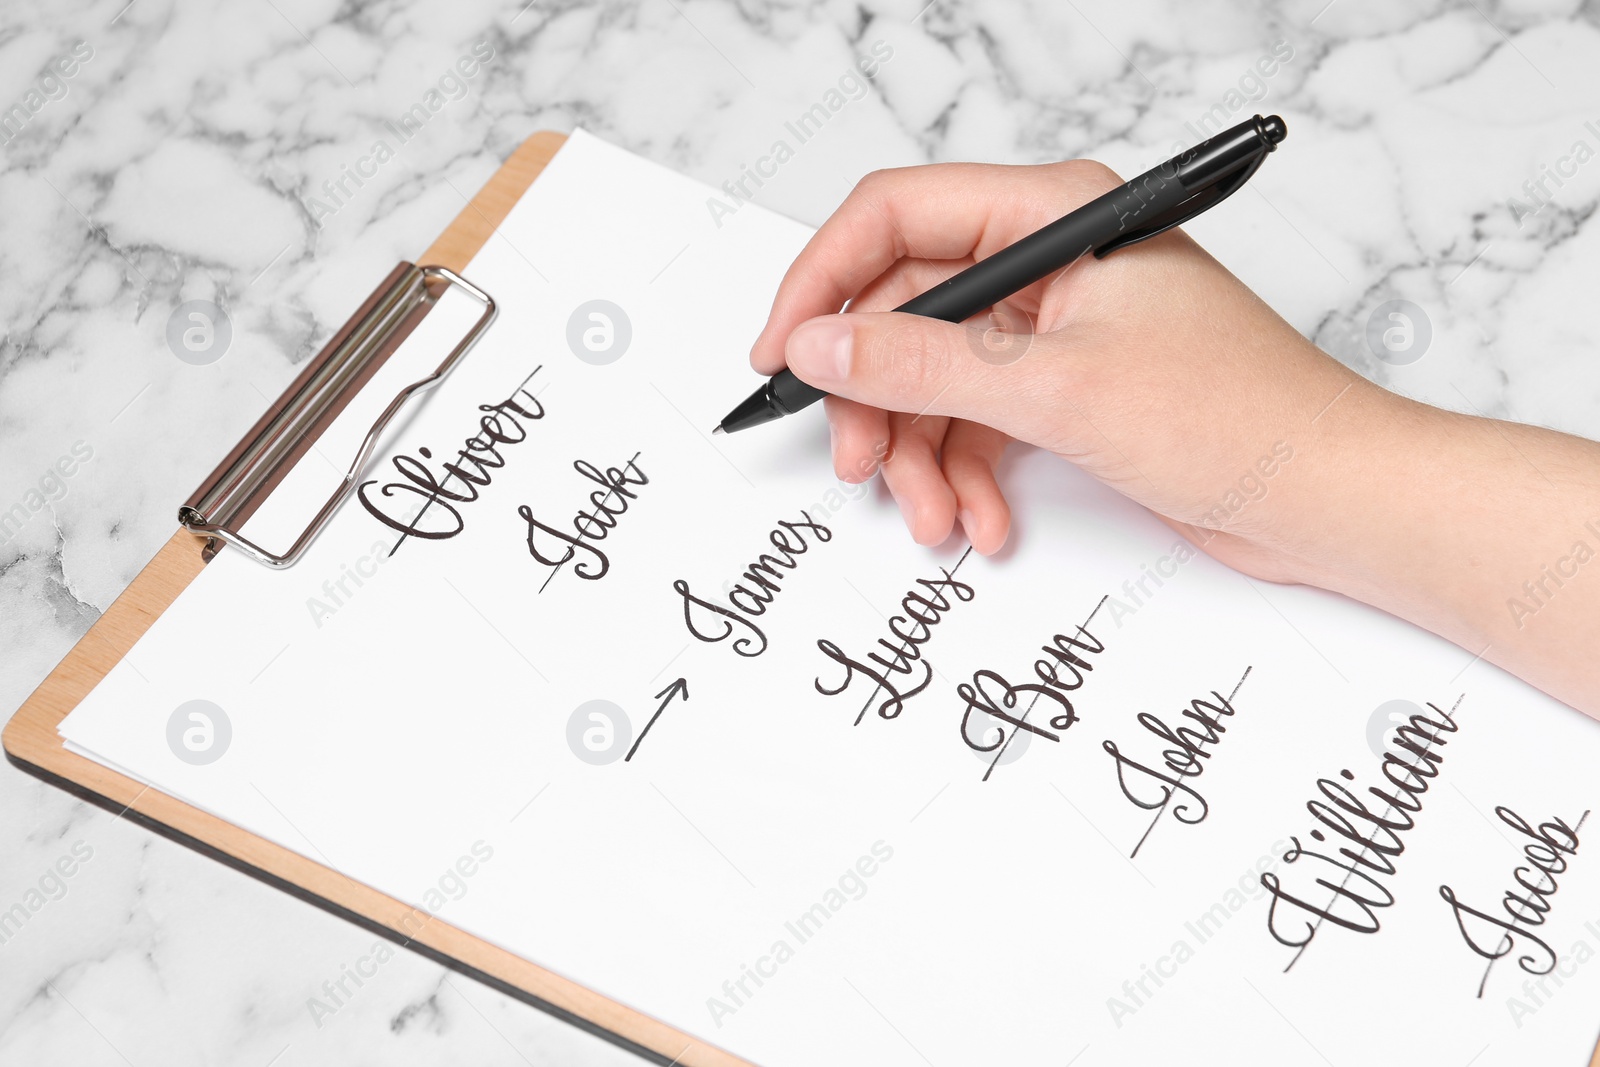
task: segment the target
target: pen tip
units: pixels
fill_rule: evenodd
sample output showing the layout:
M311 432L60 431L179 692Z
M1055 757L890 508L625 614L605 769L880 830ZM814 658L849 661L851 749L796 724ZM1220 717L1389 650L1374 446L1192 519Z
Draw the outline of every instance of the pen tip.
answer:
M1262 125L1263 134L1270 145L1274 147L1285 139L1287 134L1286 124L1280 116L1272 115L1263 120Z
M719 424L711 430L712 435L721 435L725 433L723 426Z

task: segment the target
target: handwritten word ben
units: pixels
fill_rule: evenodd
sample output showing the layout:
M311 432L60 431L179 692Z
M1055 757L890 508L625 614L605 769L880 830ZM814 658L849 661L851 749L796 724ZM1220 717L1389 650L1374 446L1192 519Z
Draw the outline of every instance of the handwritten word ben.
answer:
M1104 653L1106 647L1082 625L1075 627L1078 637L1057 632L1041 650L1045 656L1033 662L1034 675L1039 681L1012 684L994 670L975 671L972 682L959 685L956 691L966 705L960 724L961 738L971 749L991 753L1005 743L1013 730L1023 730L1051 741L1060 741L1059 731L1065 731L1079 719L1068 694L1080 688L1095 665L1083 655ZM973 732L974 711L993 719L999 736L985 744L986 724L980 720L977 737ZM1043 698L1056 714L1048 714L1048 728L1030 720L1033 706ZM1020 700L1022 694L1031 694L1032 698L1024 708Z

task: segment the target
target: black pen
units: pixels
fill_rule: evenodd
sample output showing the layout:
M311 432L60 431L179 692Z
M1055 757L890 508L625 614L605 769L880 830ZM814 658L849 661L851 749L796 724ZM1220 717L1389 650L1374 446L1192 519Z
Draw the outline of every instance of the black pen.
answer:
M1184 223L1239 190L1287 133L1286 125L1280 117L1256 115L1146 172L976 264L894 310L959 323L1074 262L1089 251L1098 258ZM827 395L785 369L732 410L712 432L732 433L800 411Z

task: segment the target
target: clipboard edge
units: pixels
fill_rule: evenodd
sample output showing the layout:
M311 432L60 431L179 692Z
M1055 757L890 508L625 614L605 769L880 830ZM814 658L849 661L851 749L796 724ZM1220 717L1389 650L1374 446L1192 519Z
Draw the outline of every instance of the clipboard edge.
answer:
M8 762L24 772L410 950L655 1063L688 1067L753 1067L749 1062L431 916L426 933L410 935L343 896L365 897L371 911L402 915L419 910L331 869L66 749L56 727L130 650L203 569L208 538L179 528L8 719L0 737ZM540 130L523 141L416 261L463 271L567 140L567 134ZM341 893L322 893L301 882L345 882Z
M234 870L454 972L469 978L662 1067L686 1063L636 1042L623 1035L491 973L478 968L418 938L408 937L355 909L308 890L292 880L248 862L199 837L194 836L129 806L121 806L115 801L75 781L20 758L7 747L7 761L20 770L75 797Z

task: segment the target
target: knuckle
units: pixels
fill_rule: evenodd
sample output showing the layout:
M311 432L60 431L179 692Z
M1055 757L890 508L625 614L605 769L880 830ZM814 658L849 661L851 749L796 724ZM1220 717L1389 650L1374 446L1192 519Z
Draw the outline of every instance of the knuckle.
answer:
M856 191L867 194L877 194L896 184L897 176L904 173L905 168L885 168L871 171L864 175L857 184Z
M948 349L937 332L918 322L908 322L895 325L882 333L874 358L883 371L897 380L905 395L923 398L932 396L947 384L951 370Z
M1099 193L1109 191L1124 183L1124 179L1110 167L1096 160L1079 159L1064 162L1060 165L1065 176L1087 189L1091 189Z
M951 482L964 482L983 472L987 468L982 459L972 452L958 449L947 448L941 451L940 468Z

